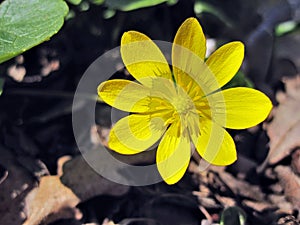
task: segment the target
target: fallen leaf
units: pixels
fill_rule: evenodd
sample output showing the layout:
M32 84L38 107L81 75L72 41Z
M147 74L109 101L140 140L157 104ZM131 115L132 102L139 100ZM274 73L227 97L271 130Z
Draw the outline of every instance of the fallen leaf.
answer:
M294 172L298 175L300 175L300 149L297 149L292 155L292 157L291 166Z
M230 174L226 172L222 172L224 173L220 173L219 175L223 182L229 187L231 191L237 195L239 195L246 198L251 199L258 201L263 201L265 197L265 195L262 191L260 187L257 185L252 185L242 180L240 180L236 178Z
M57 161L57 174L60 178L63 174L63 166L66 162L71 160L72 158L71 156L67 155L60 157Z
M270 139L270 149L267 157L264 163L274 164L278 162L287 156L290 155L291 151L297 147L300 147L300 113L296 113L300 111L300 76L296 76L298 77L284 79L283 82L285 83L286 93L280 93L276 96L279 103L278 107L275 108L273 112L273 120L269 123L265 124L265 128Z
M286 215L288 216L285 216L279 219L277 223L279 225L299 225L300 223L300 221L296 220L296 218L295 217L291 215Z
M72 159L66 156L59 159L58 162L58 169L59 175L55 176L48 176L42 177L39 186L27 195L25 203L25 210L27 215L27 219L23 225L37 225L42 221L51 222L60 219L71 218L80 219L81 214L75 206L79 203L100 195L112 195L119 196L124 194L129 190L129 186L120 185L112 182L102 177L93 170L81 156L76 157Z
M26 202L26 206L25 210L27 215L27 220L22 225L37 225L44 220L53 221L57 218L67 218L74 217L77 219L81 219L81 213L76 210L75 207L81 200L73 193L71 189L62 184L58 176L46 176L41 178L39 186L31 191L27 196L25 202ZM60 215L55 217L50 219L49 215L54 215L56 214Z
M118 184L106 179L101 176L92 168L89 165L82 156L78 156L66 162L63 167L63 174L61 177L62 183L68 187L79 197L81 201L85 201L96 196L101 195L107 195L120 196L124 194L129 190L128 186ZM104 160L103 158L98 160ZM94 153L97 154L97 152Z
M277 214L283 214L281 213L288 214L293 214L294 210L293 208L294 208L292 204L288 201L287 200L283 194L281 193L280 195L274 194L269 194L268 197L268 201L270 201L273 205L278 207Z
M278 166L274 169L277 174L279 181L282 186L284 190L284 194L287 200L291 202L293 204L294 208L300 210L300 178L294 173L290 167L286 166Z
M221 196L217 194L215 196L217 200L221 203L224 208L227 207L231 207L236 205L236 203L235 199L231 198L232 197L227 197Z
M95 145L99 145L101 144L107 147L108 145L108 141L109 133L111 129L109 128L103 127L99 125L95 125L91 127L90 134L91 142Z
M201 206L208 208L210 208L217 209L222 207L217 203L216 202L213 198L207 197L202 198L204 197L200 198L198 198L198 200Z
M106 218L105 218L102 224L103 225L119 225L117 224L116 224L112 221Z
M221 225L218 223L213 223L210 221L206 219L202 220L201 221L201 225Z
M8 68L7 74L14 79L14 80L18 82L22 82L26 74L26 70L25 67L20 66L20 67L15 66L17 65L13 65Z
M266 210L273 210L277 208L278 207L273 204L266 202L259 202L248 200L243 200L243 202L242 203L247 206L255 210L255 211L262 212Z

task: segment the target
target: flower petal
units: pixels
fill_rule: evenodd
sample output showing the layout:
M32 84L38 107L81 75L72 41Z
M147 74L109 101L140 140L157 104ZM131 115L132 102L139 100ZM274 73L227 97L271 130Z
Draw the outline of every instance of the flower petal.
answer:
M236 155L236 151L234 142L232 138L225 129L210 120L200 118L200 124L199 122L199 118L195 117L189 117L190 121L189 132L192 140L200 156L208 162L215 165L220 165L220 166L232 164L236 160L237 156Z
M204 60L206 49L206 41L201 26L198 21L194 18L189 18L181 25L176 34L172 48L172 65L174 76L176 83L184 89L193 97L189 92L192 90L196 91L195 95L203 95L203 94L197 83L193 82L196 78L201 72L205 66Z
M272 108L272 104L269 98L263 93L257 90L249 88L242 87L232 88L216 93L212 94L212 96L217 95L222 95L224 102L218 101L213 102L212 112L214 121L223 126L223 122L220 122L220 117L222 120L225 115L225 127L233 129L243 129L255 126L265 120L269 114Z
M130 81L126 80L117 79L115 80L111 80L101 83L98 87L98 94L101 99L108 104L118 109L129 112L145 112L149 110L150 94L150 90L147 88L135 82Z
M150 115L142 115L134 114L123 118L117 122L110 132L108 144L111 149L119 153L124 154L135 154L143 151L149 148L157 142L161 137L165 131L166 127L164 123L164 115L153 117Z
M163 77L171 80L172 76L169 65L164 56L160 50L157 46L150 38L143 34L135 31L130 31L124 33L121 40L121 55L124 63L127 69L132 76L136 79L143 84L147 86L148 82L147 77Z
M188 167L191 155L190 142L187 132L183 132L180 126L180 122L174 122L169 128L166 132L161 141L157 150L156 158L158 170L160 174L165 181L165 182L169 184L173 184L179 181L182 177L186 171L187 167Z
M207 59L206 63L211 71L215 76L218 83L221 88L223 86L230 81L237 72L239 69L242 63L244 56L244 47L243 43L237 41L235 42L231 42L222 46L219 48Z
M173 51L172 54L172 60L174 64L173 57L177 60L181 59L183 64L188 64L188 58L182 57L177 57L178 53L180 56L181 52L181 48L174 48L176 45L181 46L189 50L194 54L201 58L200 59L204 60L206 51L206 40L201 26L197 20L198 19L192 18L187 18L179 28L175 36L174 41Z

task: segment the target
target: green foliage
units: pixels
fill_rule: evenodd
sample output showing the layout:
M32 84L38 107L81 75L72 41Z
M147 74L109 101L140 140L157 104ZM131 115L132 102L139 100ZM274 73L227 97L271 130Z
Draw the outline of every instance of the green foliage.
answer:
M5 81L5 79L4 78L0 78L0 96L1 96L3 92L3 88Z
M90 5L89 2L85 1L83 1L83 3L82 1L80 5L79 3L79 7L80 11L88 11L90 9Z
M90 0L91 3L98 5L100 5L104 3L104 0Z
M178 1L179 0L168 0L167 3L169 6L175 5Z
M67 0L68 2L74 5L78 5L83 1L81 0Z
M275 32L276 36L281 36L291 32L295 30L296 30L298 24L294 21L288 21L278 24L276 28L275 27Z
M108 9L104 11L103 16L104 19L109 19L113 17L116 13L116 11L112 9Z
M246 219L246 213L239 207L229 207L224 209L221 216L220 225L245 225Z
M248 87L253 88L254 86L250 80L246 77L242 71L238 71L236 75L224 86L222 87L223 91L225 89L236 87Z
M194 6L194 11L197 17L200 17L202 13L208 13L213 15L219 19L223 22L229 27L233 27L232 21L219 9L217 7L210 3L205 2L202 0L196 0Z
M0 6L0 63L1 63L49 39L61 28L64 22L64 18L68 12L68 5L62 0L7 0L2 2Z
M107 8L106 9L103 14L103 18L105 19L109 19L113 17L116 13L118 11L130 11L142 8L154 6L159 4L166 3L170 6L175 4L179 1L177 0L65 0L67 1L74 5L78 6L80 11L87 11L89 8L91 4L98 5L103 5ZM76 16L72 13L71 15L68 15L68 19L73 17Z
M170 2L169 1L172 3L175 1L171 0L106 0L105 3L105 4L108 8L123 11L129 11L141 8L153 6L166 2Z

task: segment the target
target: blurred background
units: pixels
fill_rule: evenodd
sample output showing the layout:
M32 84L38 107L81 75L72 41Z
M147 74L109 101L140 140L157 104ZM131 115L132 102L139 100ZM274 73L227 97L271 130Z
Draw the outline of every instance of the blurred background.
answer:
M69 11L61 30L49 40L0 65L0 216L0 224L30 224L75 225L79 224L166 225L222 224L226 225L247 224L299 224L300 194L300 123L300 83L299 79L300 59L300 0L267 0L263 1L221 0L68 0ZM242 41L246 47L245 59L240 71L226 87L244 86L257 88L269 96L276 108L265 123L247 130L229 131L235 140L239 157L236 163L225 168L212 167L204 173L197 172L197 158L193 159L187 173L179 183L171 186L161 183L143 187L129 187L116 184L97 175L85 162L81 156L75 141L72 128L72 101L78 82L91 63L107 51L120 45L121 36L125 31L134 30L144 33L154 40L172 41L179 26L187 17L196 17L202 25L210 53L224 43L236 40ZM83 131L87 150L99 144L106 145L108 133L111 125L110 116L111 108L100 102L96 108L96 126L91 124L90 130ZM141 165L153 163L153 154L142 154L129 159L122 156L114 156L128 163ZM112 78L132 79L122 65L116 64L116 73ZM84 105L79 105L75 110L84 111Z

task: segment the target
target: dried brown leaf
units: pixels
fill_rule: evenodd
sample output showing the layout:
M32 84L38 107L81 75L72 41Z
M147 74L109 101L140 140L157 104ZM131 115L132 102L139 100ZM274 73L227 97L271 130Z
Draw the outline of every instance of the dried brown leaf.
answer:
M291 166L293 170L296 174L300 175L300 149L298 149L293 153L292 158Z
M103 225L119 225L117 224L116 224L112 221L106 218L105 218L102 224Z
M212 198L208 197L201 197L203 198L198 198L198 200L201 206L202 206L206 208L210 208L217 209L222 207Z
M26 206L27 220L22 225L38 225L42 221L46 219L49 220L56 220L54 219L49 219L49 215L59 214L58 218L68 218L73 216L80 220L80 213L74 208L80 201L78 197L67 187L61 183L59 176L46 176L41 178L39 186L31 191L26 198Z
M273 210L277 208L278 207L273 204L271 204L267 202L259 202L248 200L243 200L243 204L255 210L255 211L262 212L265 210Z
M266 129L268 135L270 139L270 148L268 156L266 160L269 164L274 164L278 162L290 154L293 149L300 146L300 112L300 92L300 76L293 78L287 78L282 81L285 83L286 93L279 93L277 97L279 102L279 106L274 109L273 114L273 120L269 123L264 125Z
M82 156L78 156L70 160L70 157L63 157L58 160L58 176L48 176L42 177L39 187L33 190L27 195L25 205L27 219L23 225L38 225L43 219L46 223L64 218L71 218L80 219L81 214L75 207L78 203L89 199L99 195L112 195L119 196L124 194L129 190L129 186L120 185L102 177L89 166Z
M278 207L279 209L276 211L280 213L291 214L293 213L293 205L289 202L287 200L284 195L280 194L282 195L273 194L269 194L268 197L268 199L273 205Z
M63 174L63 166L66 162L71 160L72 158L71 156L67 155L60 157L57 161L57 174L60 178Z
M236 178L230 174L226 172L222 172L224 173L220 173L219 175L223 181L231 190L234 193L241 196L258 201L263 201L265 197L265 194L261 191L260 187L256 185L252 185L243 180L240 180Z
M215 196L217 200L221 203L224 208L229 207L235 206L236 204L236 200L230 197L227 197L221 196L217 194Z
M283 188L286 199L291 202L296 209L300 210L300 178L292 171L290 167L286 166L278 166L274 169L277 174L279 181Z
M299 225L300 223L295 217L291 215L286 215L288 216L285 216L279 219L277 223L279 225Z
M118 184L106 179L100 175L92 168L89 165L82 156L79 156L67 161L63 167L63 174L61 177L63 184L70 188L80 199L81 201L85 201L96 196L101 195L110 195L119 196L125 194L129 189L129 187L124 185ZM94 154L96 160L98 152L94 152ZM101 163L101 160L106 160L100 158L98 163Z

